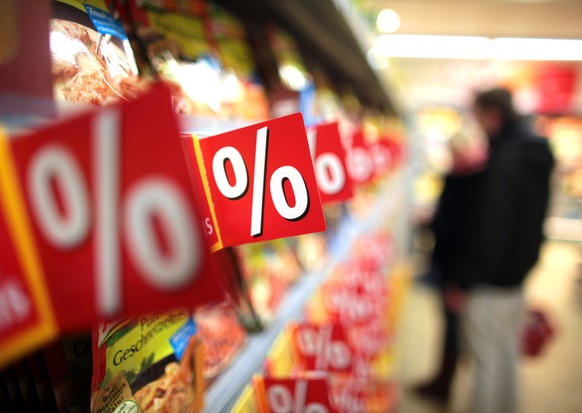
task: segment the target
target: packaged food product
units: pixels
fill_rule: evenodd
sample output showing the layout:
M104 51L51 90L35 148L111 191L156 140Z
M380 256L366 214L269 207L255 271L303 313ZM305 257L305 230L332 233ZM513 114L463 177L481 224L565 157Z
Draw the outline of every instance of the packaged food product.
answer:
M289 239L281 239L267 242L240 246L236 249L242 265L243 278L248 287L253 307L264 322L269 322L274 316L287 290L302 274L302 268L296 253Z
M198 309L195 314L195 318L198 331L201 340L204 345L204 359L203 376L208 379L215 377L228 367L238 354L242 348L246 340L246 333L239 323L234 310L230 304L226 303L221 305L211 306Z
M43 353L52 385L55 399L59 412L76 413L88 412L90 405L90 393L92 369L92 350L91 333L71 336L65 336L45 347Z
M184 310L167 313L157 313L107 325L102 325L93 335L93 371L91 405L91 411L96 413L109 412L164 412L168 413L197 412L201 410L203 405L203 383L202 372L203 354L200 340L196 333L196 326L189 312Z
M206 0L194 0L186 2L167 2L148 0L129 0L130 13L138 40L141 44L155 73L169 84L171 88L176 112L186 114L206 116L215 116L221 113L221 98L222 70L218 60L209 43L208 9Z
M54 94L56 101L104 105L123 99L132 99L148 86L138 78L137 66L129 42L121 24L113 15L103 0L54 0L53 17L50 28L50 45L52 60Z
M32 354L26 359L30 370L40 405L39 411L46 412L59 412L53 389L52 383L45 358L41 349Z
M300 111L309 119L311 116L308 112L312 110L312 103L315 96L315 89L310 75L306 69L299 51L298 45L293 37L284 29L273 24L266 25L266 36L276 64L280 85L271 93L271 117L277 117Z
M269 115L269 107L264 88L258 76L252 49L251 49L245 28L241 21L235 16L216 4L211 3L210 16L211 29L213 38L213 44L224 67L223 80L221 89L222 109L225 115L239 118L257 120L266 120Z

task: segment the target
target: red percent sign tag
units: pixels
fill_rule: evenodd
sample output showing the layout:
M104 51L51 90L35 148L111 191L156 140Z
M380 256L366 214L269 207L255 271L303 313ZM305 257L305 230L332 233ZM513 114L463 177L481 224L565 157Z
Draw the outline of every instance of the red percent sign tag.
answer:
M345 162L346 152L342 144L338 122L317 125L308 129L307 134L322 203L325 204L336 201L343 201L351 198L353 195L351 178L348 174Z
M374 159L364 139L364 131L361 129L355 131L352 137L352 145L348 150L346 156L346 164L348 173L352 180L357 184L364 184L369 182L374 178L375 168Z
M303 121L301 114L295 114L199 140L208 189L214 209L221 245L225 247L292 236L326 230L326 226Z
M44 283L44 278L24 208L22 194L16 180L16 173L10 153L7 137L4 131L0 127L0 368L38 346L52 339L56 334L56 328L50 302Z
M321 376L298 378L279 378L265 377L259 387L265 386L259 391L265 393L261 396L266 399L269 413L336 413L336 409L331 405L329 388L327 376L323 375Z
M207 196L203 179L203 161L198 158L199 153L196 151L197 137L189 135L182 137L182 141L192 180L193 188L199 201L199 210L201 214L201 223L202 229L206 236L209 244L213 249L217 249L219 242L219 238L218 231L215 225L215 219L214 212Z
M166 310L183 306L193 306L221 298L222 294L209 268L209 250L200 225L200 218L174 115L172 111L170 94L165 86L158 85L134 101L98 110L39 131L33 135L13 140L12 148L41 260L61 330L87 327L99 319L111 319L138 313Z
M292 341L294 350L307 371L350 372L352 369L352 350L348 343L347 337L341 325L337 324L326 324L318 325L310 323L302 323L295 326L293 330Z

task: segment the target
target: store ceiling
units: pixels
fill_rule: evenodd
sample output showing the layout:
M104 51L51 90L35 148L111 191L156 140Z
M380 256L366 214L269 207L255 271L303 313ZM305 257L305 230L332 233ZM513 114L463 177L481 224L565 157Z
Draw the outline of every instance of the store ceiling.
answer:
M474 36L501 37L569 38L582 38L582 0L449 0L445 1L435 0L360 0L363 9L371 18L384 8L391 8L400 15L401 25L396 33L405 34L463 35Z

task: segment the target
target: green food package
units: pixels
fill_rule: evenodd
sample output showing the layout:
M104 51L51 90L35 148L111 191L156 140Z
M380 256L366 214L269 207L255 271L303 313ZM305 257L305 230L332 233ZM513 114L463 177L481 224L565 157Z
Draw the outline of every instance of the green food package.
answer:
M91 413L113 413L164 412L168 413L197 412L203 408L203 384L202 370L203 360L202 345L196 333L196 324L188 311L177 311L169 313L158 313L100 326L99 330L93 333L93 372L91 406Z

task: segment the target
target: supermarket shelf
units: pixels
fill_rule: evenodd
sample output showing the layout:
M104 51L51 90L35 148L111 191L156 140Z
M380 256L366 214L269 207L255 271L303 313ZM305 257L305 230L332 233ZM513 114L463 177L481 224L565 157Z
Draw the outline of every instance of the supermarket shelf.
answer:
M244 389L250 382L253 374L261 372L266 358L273 344L288 322L302 318L305 304L325 278L326 271L304 276L300 282L293 286L281 305L279 315L269 327L260 334L250 335L245 347L236 360L213 384L206 393L206 406L205 413L218 413L230 411L237 401Z
M367 104L397 114L399 111L392 99L387 85L370 66L367 59L366 35L359 32L354 32L354 28L361 27L354 15L357 11L336 0L296 0L292 1L278 0L249 0L242 2L235 0L217 0L222 4L239 14L255 20L275 20L284 25L307 53L315 57L328 71L352 86L355 93Z
M289 322L304 319L304 309L308 301L341 261L348 256L352 244L358 235L378 229L378 224L381 219L390 215L392 210L399 207L390 200L396 199L402 189L402 176L398 175L388 180L378 196L375 208L366 218L359 220L348 215L343 218L339 225L338 231L328 245L329 260L322 270L307 274L292 286L281 305L278 315L272 324L264 331L258 334L250 335L244 348L230 367L219 376L206 392L206 407L203 413L218 413L230 411L246 387L251 381L252 376L263 371L264 362L277 338Z
M211 117L184 115L178 115L179 121L180 132L186 134L195 134L201 137L215 135L244 127L259 122L257 121L248 121L241 119L226 119L218 117Z

